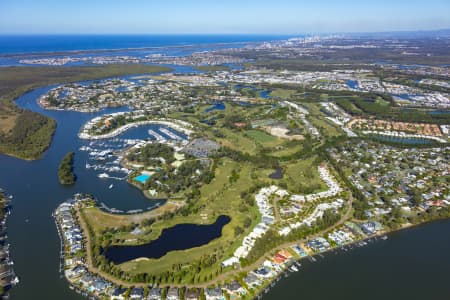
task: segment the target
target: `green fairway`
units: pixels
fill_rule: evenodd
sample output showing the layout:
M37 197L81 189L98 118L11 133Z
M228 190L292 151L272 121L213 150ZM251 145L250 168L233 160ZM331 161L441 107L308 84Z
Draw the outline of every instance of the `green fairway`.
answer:
M274 89L276 90L272 91L270 95L275 98L285 99L289 99L298 91L286 89Z
M284 172L284 177L282 181L286 183L290 192L294 193L303 194L307 194L322 191L327 189L326 185L321 179L318 172L316 159L318 157L311 157L311 158L288 163L282 165Z

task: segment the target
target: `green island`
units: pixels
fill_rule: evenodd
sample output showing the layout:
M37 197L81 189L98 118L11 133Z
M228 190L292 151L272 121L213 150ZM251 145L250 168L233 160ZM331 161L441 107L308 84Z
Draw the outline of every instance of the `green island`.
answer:
M73 171L73 164L75 153L73 152L69 152L64 156L59 165L58 170L58 176L59 182L63 185L70 185L74 184L76 180L76 176Z
M33 89L58 83L65 83L127 75L147 73L156 73L169 71L172 69L161 66L135 65L105 65L107 66L81 67L3 67L0 70L0 152L6 154L29 160L40 158L45 151L50 145L54 131L56 127L56 122L52 119L27 110L21 109L14 104L14 100L19 96Z

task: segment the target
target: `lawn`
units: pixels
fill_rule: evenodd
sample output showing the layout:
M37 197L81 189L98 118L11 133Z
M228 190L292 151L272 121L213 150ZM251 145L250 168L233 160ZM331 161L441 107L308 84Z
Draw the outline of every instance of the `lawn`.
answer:
M220 138L214 137L222 146L230 147L229 148L251 154L256 154L257 150L257 146L256 142L252 139L245 137L242 133L233 131L227 128L216 129L225 136Z
M156 217L166 212L175 210L182 203L174 201L168 201L165 205L150 211L140 214L123 215L115 214L111 214L103 211L97 207L92 207L84 208L83 212L89 222L92 226L95 232L99 233L103 230L107 228L117 228L123 226L129 225L133 223L139 223L144 220Z
M387 101L380 97L377 97L375 103L381 106L385 106L386 107L390 106L390 102Z
M295 90L283 89L274 89L276 90L272 91L270 95L275 98L286 99L290 99L296 92Z
M328 189L327 188L326 184L322 181L319 175L317 165L316 156L307 159L286 163L282 165L284 174L282 181L286 183L290 192L295 193L304 194L307 193L313 193L321 191Z
M267 143L275 141L277 138L274 137L262 131L256 130L247 130L244 134L254 139L256 142L261 143Z
M282 149L275 151L271 152L270 155L276 157L282 157L289 156L301 151L303 148L301 142L297 142L298 144L294 146L292 145L286 146L288 147L282 147Z

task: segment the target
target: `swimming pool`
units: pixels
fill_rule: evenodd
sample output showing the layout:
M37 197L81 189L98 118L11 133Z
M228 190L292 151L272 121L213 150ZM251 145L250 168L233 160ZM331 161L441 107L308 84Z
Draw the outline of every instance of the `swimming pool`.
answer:
M135 181L142 183L146 183L146 182L151 176L146 174L142 174L134 178Z

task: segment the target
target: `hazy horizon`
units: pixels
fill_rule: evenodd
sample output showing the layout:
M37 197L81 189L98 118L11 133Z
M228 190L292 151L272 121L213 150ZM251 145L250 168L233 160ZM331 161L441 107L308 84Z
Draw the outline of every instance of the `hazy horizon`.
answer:
M381 0L374 3L368 3L352 0L335 1L325 0L315 2L286 0L273 1L263 0L251 0L243 1L231 0L219 3L204 0L184 1L180 0L154 1L135 0L130 2L98 0L94 1L82 0L67 3L62 1L50 0L35 1L29 0L3 0L0 4L0 34L175 34L241 34L292 35L308 33L362 33L440 30L450 28L450 2L441 0L417 1L400 0L396 1Z

